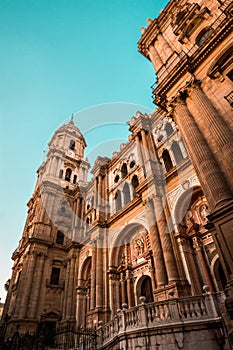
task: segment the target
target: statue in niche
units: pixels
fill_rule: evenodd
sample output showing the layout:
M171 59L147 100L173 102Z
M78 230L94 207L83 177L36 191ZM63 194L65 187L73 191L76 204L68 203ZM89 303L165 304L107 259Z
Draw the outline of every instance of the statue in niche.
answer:
M188 210L185 217L186 225L189 226L192 224L193 224L194 221L192 211L190 210Z
M199 211L201 219L204 223L207 223L208 222L208 218L207 217L210 213L208 206L205 204L204 204L200 206Z
M135 251L137 252L137 256L139 256L143 254L145 249L144 243L144 239L142 238L140 238L136 240L135 245Z

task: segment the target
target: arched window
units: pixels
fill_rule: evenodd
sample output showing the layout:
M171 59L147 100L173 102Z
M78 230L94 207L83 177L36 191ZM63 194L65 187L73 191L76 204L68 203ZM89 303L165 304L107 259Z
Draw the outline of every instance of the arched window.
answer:
M130 168L132 169L135 165L135 161L133 159L130 163Z
M135 191L138 185L139 185L139 181L137 175L134 175L131 182L134 189L134 194L135 192Z
M128 183L125 183L124 187L123 188L124 201L124 205L127 205L130 201L131 200L130 195L130 191Z
M173 168L172 160L171 160L169 152L166 150L164 150L162 154L163 162L164 162L165 168L167 172Z
M64 170L60 169L59 174L59 178L62 179L63 177L63 171Z
M121 197L121 193L118 189L115 196L116 208L116 212L120 210L122 207Z
M183 159L183 156L179 145L177 141L174 141L172 144L171 149L174 155L176 162L176 164L180 163Z
M173 129L170 123L167 123L165 127L165 132L166 130L167 137L171 135L173 133Z
M69 168L67 168L66 171L65 176L65 180L70 182L71 174L72 174L72 170Z
M70 143L69 148L72 150L76 149L75 148L75 141L74 140L70 140Z
M87 217L86 222L87 227L89 227L90 223L90 219L88 218Z
M77 175L74 175L73 180L73 184L76 184L77 180Z
M122 166L121 171L121 175L123 179L128 173L127 166L125 163L124 163Z
M62 231L58 231L57 233L56 242L58 244L63 245L64 241L64 233Z
M60 214L65 214L66 213L66 209L65 206L61 206L60 210Z

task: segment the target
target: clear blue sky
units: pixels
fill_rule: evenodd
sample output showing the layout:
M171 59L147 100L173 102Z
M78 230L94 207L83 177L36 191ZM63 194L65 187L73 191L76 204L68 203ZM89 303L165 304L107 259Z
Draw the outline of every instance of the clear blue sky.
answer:
M11 275L12 262L10 258L17 245L22 233L27 210L26 204L33 192L36 178L36 171L43 159L43 152L54 131L73 113L84 111L75 115L76 123L85 134L88 143L93 147L96 136L102 135L103 139L115 138L117 142L111 142L101 150L102 154L127 137L127 127L122 125L139 109L143 111L153 109L150 86L154 83L155 77L152 65L137 52L137 42L140 37L140 28L146 25L146 18L155 18L168 1L142 0L0 0L0 44L1 48L0 65L0 144L1 170L0 191L1 195L0 212L1 233L0 256L0 296L4 301L5 295L3 285ZM110 129L101 124L116 122ZM102 131L98 134L96 127ZM93 153L91 148L88 153Z

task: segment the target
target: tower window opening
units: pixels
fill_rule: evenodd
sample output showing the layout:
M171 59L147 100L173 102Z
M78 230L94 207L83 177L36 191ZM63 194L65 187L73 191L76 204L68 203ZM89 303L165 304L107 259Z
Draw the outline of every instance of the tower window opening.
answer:
M73 180L73 184L76 184L77 180L77 175L74 175Z
M128 183L125 183L124 187L123 188L124 201L124 205L127 205L130 201L131 200L130 195L130 191Z
M122 178L125 178L128 173L127 166L125 162L122 166L121 170L121 174Z
M139 181L137 175L134 175L131 182L134 189L134 193L139 184Z
M162 154L163 161L165 166L165 168L167 172L171 170L173 168L173 164L169 154L168 150L164 150Z
M163 135L160 135L158 138L158 142L161 142L163 139Z
M59 285L60 269L60 268L53 267L52 270L51 275L50 284L55 285Z
M116 207L116 211L118 211L122 208L121 193L118 189L115 195Z
M58 231L57 233L56 242L58 244L63 245L64 241L64 233L62 231Z
M63 169L60 169L59 174L59 178L62 179L63 177Z
M174 141L172 144L171 149L173 153L177 164L181 162L183 160L183 156L179 145L177 141Z
M75 141L74 140L70 140L70 143L69 148L72 150L76 149L75 148Z
M70 168L67 168L66 171L65 176L65 180L70 182L72 172Z
M170 123L167 123L165 127L165 132L166 130L167 137L171 135L173 133L173 129Z
M131 161L130 164L130 168L132 169L135 165L135 161Z

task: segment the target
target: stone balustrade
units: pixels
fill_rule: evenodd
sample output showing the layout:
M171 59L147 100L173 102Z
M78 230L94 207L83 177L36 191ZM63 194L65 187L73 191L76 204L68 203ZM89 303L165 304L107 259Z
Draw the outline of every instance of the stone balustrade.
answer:
M159 327L160 331L163 329L180 326L184 328L186 326L190 327L191 325L200 323L211 324L222 323L216 306L216 296L206 291L206 293L200 296L189 297L177 299L172 297L166 301L156 302L145 304L145 297L140 297L141 304L135 307L128 309L126 304L123 304L123 308L119 310L113 319L105 325L99 327L98 332L98 349L107 349L110 343L128 333L137 332L150 331L154 328Z

